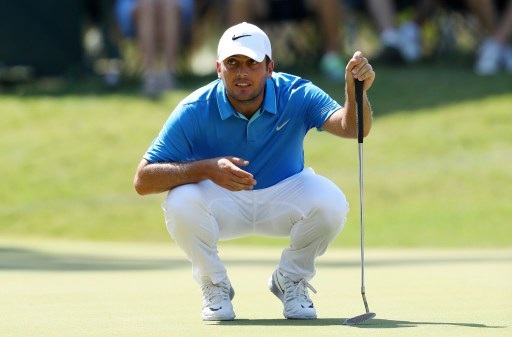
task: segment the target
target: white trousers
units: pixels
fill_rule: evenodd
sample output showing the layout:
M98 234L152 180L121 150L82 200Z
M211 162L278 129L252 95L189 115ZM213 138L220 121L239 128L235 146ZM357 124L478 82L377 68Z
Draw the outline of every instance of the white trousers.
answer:
M193 276L199 284L203 278L208 278L215 284L227 277L227 271L219 256L217 247L218 241L253 235L281 237L290 237L290 246L283 250L278 268L285 275L293 279L305 278L308 282L315 274L315 259L324 253L329 244L342 230L349 208L344 194L333 182L322 176L316 174L310 167L301 172L269 188L258 190L231 192L207 180L198 183L179 186L169 192L163 205L167 229L172 237L185 253L192 264Z

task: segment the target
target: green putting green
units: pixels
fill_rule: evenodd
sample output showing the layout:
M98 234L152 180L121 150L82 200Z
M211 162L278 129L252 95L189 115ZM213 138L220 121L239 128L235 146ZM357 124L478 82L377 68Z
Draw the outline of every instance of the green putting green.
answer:
M279 248L228 246L220 245L219 251L228 268L229 276L236 292L233 302L238 319L230 322L204 322L200 320L201 294L199 288L192 280L190 264L172 242L165 244L96 243L64 241L10 241L3 239L0 243L0 336L21 336L89 336L180 336L238 336L370 336L494 336L512 336L512 268L512 249L460 249L456 250L378 249L366 248L366 293L370 308L378 316L364 325L350 327L342 325L343 319L365 313L360 293L360 275L359 250L333 248L317 261L317 275L311 282L319 294L310 294L317 308L319 319L309 321L284 320L281 313L282 306L266 287L267 279L277 263L280 253Z

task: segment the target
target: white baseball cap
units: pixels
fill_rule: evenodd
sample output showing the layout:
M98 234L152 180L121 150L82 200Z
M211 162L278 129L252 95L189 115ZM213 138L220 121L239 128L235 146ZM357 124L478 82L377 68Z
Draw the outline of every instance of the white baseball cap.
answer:
M268 36L258 27L252 24L244 22L226 29L219 42L218 49L218 55L217 60L222 61L231 56L239 54L244 55L258 62L262 62L267 55L271 60L272 58L271 45Z

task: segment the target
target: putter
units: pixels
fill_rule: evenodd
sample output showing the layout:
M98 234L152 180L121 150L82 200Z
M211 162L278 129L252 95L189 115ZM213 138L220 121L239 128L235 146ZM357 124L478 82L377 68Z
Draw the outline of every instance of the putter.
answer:
M364 82L356 79L355 82L355 90L357 110L358 149L359 167L360 216L360 238L361 260L361 293L366 312L364 314L350 318L345 320L344 325L356 325L374 318L377 314L370 312L365 293L364 252L364 222L363 199L363 124L363 86Z

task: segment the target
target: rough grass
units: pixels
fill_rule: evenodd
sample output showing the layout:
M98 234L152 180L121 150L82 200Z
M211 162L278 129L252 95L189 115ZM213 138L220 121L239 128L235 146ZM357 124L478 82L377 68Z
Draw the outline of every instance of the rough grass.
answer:
M510 185L512 178L512 135L510 131L512 98L511 76L485 78L477 77L464 67L455 67L441 63L400 69L377 68L377 82L370 94L375 110L374 128L364 144L364 158L366 237L368 246L438 246L442 247L491 246L510 246L512 230L508 225L512 215ZM12 237L48 237L101 240L168 241L159 205L164 195L138 197L131 184L135 168L140 158L176 103L193 88L206 81L202 79L184 79L182 89L156 101L141 99L133 88L126 88L116 93L107 93L95 85L84 84L50 90L45 87L30 86L19 92L6 90L0 98L0 142L2 185L0 192L0 235ZM306 142L306 164L338 183L348 196L352 209L345 231L334 244L345 246L358 246L359 240L357 142L339 139L312 131ZM312 79L339 100L343 100L343 88L320 79L314 72L305 72L304 76ZM283 244L281 239L247 238L236 243Z

